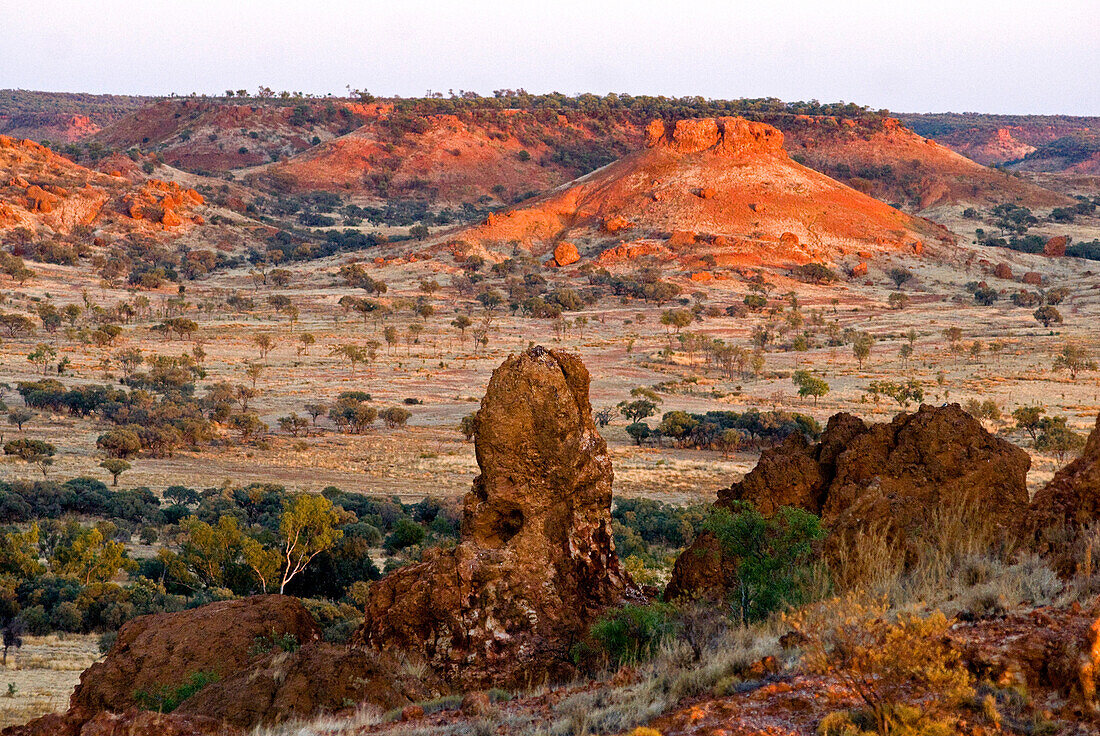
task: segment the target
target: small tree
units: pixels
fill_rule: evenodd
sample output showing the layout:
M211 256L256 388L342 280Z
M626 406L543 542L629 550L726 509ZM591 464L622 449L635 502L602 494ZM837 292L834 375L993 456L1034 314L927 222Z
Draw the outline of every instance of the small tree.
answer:
M467 441L471 441L476 437L478 421L476 411L463 417L459 424L458 428Z
M467 315L460 315L451 321L451 325L456 329L460 331L461 339L464 343L465 335L465 331L472 326L472 321Z
M39 343L33 351L28 354L27 358L44 376L47 372L50 365L57 356L57 350L52 346L46 343Z
M656 413L657 405L652 399L646 398L642 398L630 402L624 401L619 403L618 407L621 414L633 423L638 423Z
M122 473L132 468L131 464L125 460L118 458L107 458L100 463L100 467L108 471L112 477L112 485L117 487L119 477Z
M0 663L5 666L9 649L14 648L21 648L23 644L23 635L27 629L22 618L15 617L7 620L3 627L3 651Z
M333 506L330 500L323 496L306 494L284 501L284 511L280 524L280 534L283 540L284 562L280 593L284 593L287 583L306 568L312 559L322 552L334 546L343 537L343 532L335 527L340 523L341 515Z
M1044 326L1048 328L1054 324L1061 324L1063 320L1062 316L1055 306L1046 305L1037 309L1034 313L1034 318Z
M792 382L799 387L798 393L800 397L805 398L807 395L813 397L816 406L819 397L825 396L830 390L829 384L822 378L814 376L807 370L800 370L795 371Z
M896 288L900 289L905 284L912 280L914 276L910 270L900 267L896 267L891 269L888 273L889 278L894 282Z
M1055 370L1068 370L1072 380L1076 380L1078 373L1087 370L1097 371L1097 364L1086 349L1078 345L1070 343L1064 346L1059 354L1055 357L1053 365Z
M23 408L25 409L13 409L8 414L8 420L9 424L15 425L21 433L23 429L23 425L32 420L35 415L33 411Z
M388 428L404 427L411 416L411 412L401 407L390 407L381 411L378 416L382 419Z
M874 338L869 334L864 332L857 335L852 344L853 354L856 358L860 369L862 370L864 361L869 358L874 342Z
M45 441L25 438L10 441L4 445L4 453L18 458L29 464L38 465L44 477L47 477L48 469L53 463L53 457L56 453L55 446Z
M1059 461L1063 461L1066 455L1084 446L1086 439L1068 427L1066 416L1058 416L1056 417L1045 417L1040 420L1039 427L1039 433L1034 444L1036 450L1055 454Z
M1021 429L1027 431L1034 443L1036 441L1041 422L1046 410L1042 407L1036 406L1029 406L1025 407L1019 407L1011 413L1016 422L1017 429Z
M105 452L109 458L128 459L139 453L142 449L141 439L137 433L131 429L119 428L100 435L96 442L97 446Z
M310 415L313 424L316 424L318 418L330 411L327 405L318 403L309 403L304 406L304 410Z

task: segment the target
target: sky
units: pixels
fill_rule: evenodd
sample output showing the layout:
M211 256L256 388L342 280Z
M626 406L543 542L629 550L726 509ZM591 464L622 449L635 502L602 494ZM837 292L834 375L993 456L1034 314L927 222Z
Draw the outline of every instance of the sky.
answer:
M280 0L36 0L34 12L6 13L0 25L0 88L128 94L213 93L262 85L278 90L345 94L347 86L385 96L468 90L490 95L495 89L522 88L532 92L698 95L709 98L776 97L786 100L847 101L900 112L963 112L1100 115L1100 0L897 0L812 2L808 0L696 1L547 0L543 1L315 0L311 2Z

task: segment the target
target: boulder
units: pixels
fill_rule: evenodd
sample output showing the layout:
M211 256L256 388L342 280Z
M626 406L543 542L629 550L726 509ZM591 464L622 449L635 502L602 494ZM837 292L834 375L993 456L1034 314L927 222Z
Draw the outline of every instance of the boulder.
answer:
M988 519L998 533L1009 538L1018 534L1029 504L1025 478L1031 462L1028 453L989 433L957 404L939 407L923 406L914 414L899 413L892 422L869 425L848 413L832 416L818 443L811 444L801 435L793 435L779 445L764 451L756 467L740 482L719 493L715 506L731 508L745 501L769 517L786 505L818 514L830 533L830 547L872 530L888 534L907 555L936 512L976 514ZM729 580L737 560L723 560L716 544L703 535L678 558L665 596L712 595L726 586L715 586L713 580Z
M580 259L580 255L575 245L569 242L563 241L556 246L554 252L554 260L557 266L562 267L570 265L576 262Z
M672 248L692 245L696 243L697 239L696 233L689 231L676 230L678 231L673 231L667 242L668 246Z
M1043 284L1043 275L1037 272L1025 272L1021 279L1023 283L1030 285L1039 286Z
M1069 241L1067 236L1062 235L1049 238L1044 245L1044 255L1051 257L1060 257L1065 256Z
M866 261L856 264L852 269L851 274L853 278L858 278L864 276L868 273L868 265Z
M614 216L604 220L601 225L603 231L609 234L615 234L634 227L633 223L621 216Z
M783 233L782 233L779 239L780 244L786 248L796 248L800 246L800 241L797 235L788 231Z
M164 227L176 227L183 223L179 215L173 210L169 208L165 208L161 218L161 222Z
M717 193L715 189L711 187L702 187L698 192L699 197L706 200L712 199Z
M415 701L427 699L430 694L421 683L407 674L387 655L371 650L314 642L292 653L277 652L263 661L204 688L181 704L174 713L208 717L245 730L310 717L318 713L343 710L350 704L368 703L385 711L405 706Z
M605 442L595 430L588 398L589 374L580 360L569 354L536 347L506 360L493 374L479 412L475 452L481 472L465 499L460 541L453 549L426 549L422 562L393 572L371 587L363 625L354 640L385 651L413 651L423 656L434 671L450 683L465 687L514 686L570 676L568 649L606 607L641 596L615 556L610 515L612 469Z
M136 705L135 692L153 693L166 686L177 686L195 672L213 673L222 681L246 668L256 655L253 651L257 637L290 635L302 644L319 640L320 628L298 599L279 595L264 595L212 603L189 611L141 616L125 624L120 630L114 645L104 660L94 664L85 671L71 699L72 708L91 714L103 711L122 712Z
M1008 264L1002 262L997 264L992 274L997 278L1008 280L1013 279L1013 272L1011 268Z
M823 524L837 536L878 527L907 541L925 525L932 513L955 507L958 511L970 505L1008 536L1017 532L1029 504L1025 478L1030 467L1029 453L987 432L981 423L955 404L936 407L924 405L914 414L900 413L891 423L872 425L866 432L853 437L836 456L835 470L821 510Z

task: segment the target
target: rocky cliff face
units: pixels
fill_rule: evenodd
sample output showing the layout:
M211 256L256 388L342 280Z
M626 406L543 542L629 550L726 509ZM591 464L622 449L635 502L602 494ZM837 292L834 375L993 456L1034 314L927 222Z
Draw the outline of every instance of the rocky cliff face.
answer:
M800 435L764 452L757 466L741 481L719 495L716 505L726 507L746 501L768 516L787 505L819 514L833 544L872 530L888 535L903 553L936 514L962 514L987 521L995 534L1016 535L1024 521L1029 503L1025 479L1031 462L1028 453L988 433L976 420L955 404L939 407L923 406L914 414L901 413L890 423L867 425L856 417L841 413L831 418L819 443L810 445ZM665 597L722 593L724 580L736 572L736 560L725 560L713 540L703 536L678 559Z
M568 354L536 348L508 359L494 372L478 415L476 453L481 473L465 500L461 542L451 550L428 550L422 563L397 571L373 586L359 640L377 649L421 652L440 675L452 683L465 685L522 684L568 673L568 649L602 610L638 593L614 553L610 514L612 471L605 443L595 430L588 398L589 376L580 360Z
M650 148L665 148L683 154L695 153L710 149L717 155L735 156L770 153L784 155L784 136L778 129L766 124L735 117L684 119L668 124L660 120L654 120L646 127L646 145Z

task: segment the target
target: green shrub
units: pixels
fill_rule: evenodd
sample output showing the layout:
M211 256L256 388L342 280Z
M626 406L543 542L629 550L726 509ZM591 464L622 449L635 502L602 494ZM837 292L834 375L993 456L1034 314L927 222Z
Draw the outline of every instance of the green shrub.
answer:
M135 701L142 709L163 713L169 713L176 709L179 705L208 685L218 681L218 674L211 672L198 671L191 674L185 682L174 687L165 685L153 693L145 691L135 691L133 695Z
M590 628L590 636L600 650L614 664L633 662L650 658L664 639L675 634L679 627L674 605L658 602L645 605L628 605L608 611Z
M745 504L733 511L721 508L715 509L703 525L703 531L714 535L722 549L723 557L736 565L734 579L730 581L729 599L736 615L744 623L763 620L773 613L803 604L809 600L813 584L822 569L814 543L824 538L825 532L816 516L800 509L784 507L771 519Z

